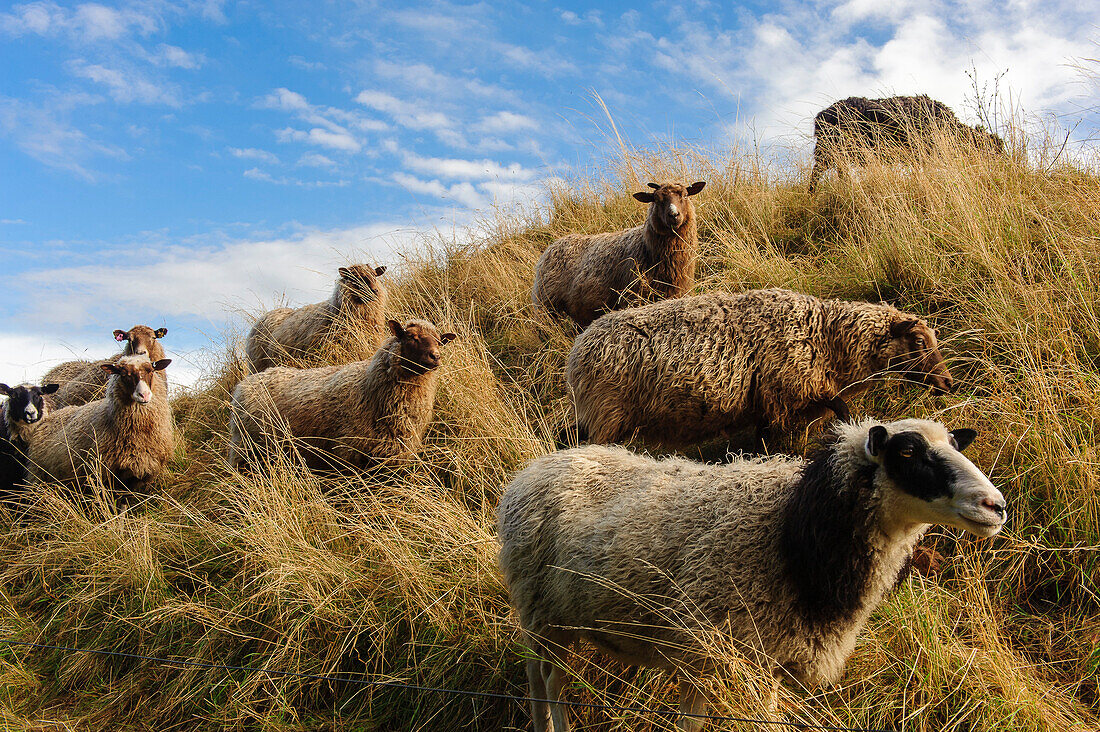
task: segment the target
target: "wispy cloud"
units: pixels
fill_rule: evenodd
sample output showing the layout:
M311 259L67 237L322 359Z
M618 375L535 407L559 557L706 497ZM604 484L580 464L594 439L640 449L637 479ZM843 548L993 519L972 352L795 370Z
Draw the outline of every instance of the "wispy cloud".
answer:
M346 180L324 181L307 181L290 177L280 176L274 176L258 168L251 168L243 172L244 177L254 180L280 185L292 185L307 188L343 187L350 183Z
M385 124L349 111L330 106L313 105L302 95L286 88L278 88L260 100L260 107L290 113L300 120L315 126L307 131L289 127L275 131L279 142L301 142L325 147L346 152L358 152L362 147L362 141L353 133L353 129L359 132L380 131L388 129Z
M538 122L530 116L508 111L501 111L484 118L473 127L476 131L498 134L512 133L527 130L533 130L538 128Z
M237 148L231 147L227 149L233 156L241 159L254 160L271 164L277 164L280 162L278 156L268 151L254 148Z
M12 35L67 36L76 41L87 43L117 40L132 33L147 35L158 29L158 23L154 15L135 8L113 8L97 3L81 3L72 8L65 8L53 2L33 2L14 6L11 12L0 15L0 28Z
M23 153L48 166L70 172L88 181L95 180L97 176L89 166L92 160L102 157L121 159L129 158L126 151L119 147L101 142L91 138L68 121L69 109L64 99L54 99L51 103L39 105L8 97L0 96L0 136L7 138Z
M69 63L69 69L76 76L88 79L105 86L109 95L119 103L162 104L178 108L182 104L179 91L174 85L154 81L135 68L109 68L99 64L92 64L80 58Z
M276 138L279 143L300 142L317 145L346 152L357 152L361 150L362 146L360 142L346 130L338 131L322 128L313 128L309 130L301 130L287 127L276 131Z
M508 179L519 181L529 181L535 177L535 172L517 163L504 165L489 159L473 160L446 158L422 157L414 154L406 153L403 158L406 166L419 172L440 177L465 180Z
M324 155L316 153L306 153L299 158L296 166L303 167L312 167L332 169L338 167L336 162Z

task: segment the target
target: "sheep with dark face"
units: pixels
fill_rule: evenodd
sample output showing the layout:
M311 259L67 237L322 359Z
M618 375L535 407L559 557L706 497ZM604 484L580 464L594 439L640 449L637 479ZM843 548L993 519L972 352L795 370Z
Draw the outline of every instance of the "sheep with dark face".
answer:
M280 308L267 312L257 320L246 341L246 356L253 374L275 366L302 365L301 361L318 357L322 348L329 346L338 349L344 361L357 359L361 351L360 339L366 336L369 353L380 344L384 337L385 310L388 291L380 279L386 270L385 266L373 268L364 264L338 268L339 276L333 294L328 300L298 308Z
M687 186L678 183L648 184L654 190L635 193L634 198L649 205L644 225L622 231L590 235L572 234L558 239L547 248L537 263L532 297L534 304L568 316L584 328L603 312L666 298L681 297L694 286L698 245L695 212L690 198L702 190L706 182L697 182Z
M309 467L320 469L362 467L378 460L409 457L418 449L429 424L438 383L438 368L442 363L441 347L457 337L452 333L440 333L431 322L413 319L404 325L392 320L387 323L392 335L369 361L311 369L273 368L246 377L233 391L230 429L230 458L235 467L243 466L255 446L267 452L287 430L296 440Z
M885 304L824 300L780 288L730 294L717 292L665 301L604 315L577 337L567 362L566 377L574 398L579 437L603 444L635 438L673 448L692 445L751 426L789 431L796 425L834 412L843 421L850 417L844 398L870 387L874 375L891 369L943 392L954 385L939 349L935 332L921 319Z
M103 398L110 374L101 367L105 363L117 364L124 356L144 355L154 362L165 358L165 351L159 341L167 334L168 329L164 327L154 329L144 325L136 325L128 330L117 329L112 333L117 342L124 344L122 352L102 361L79 360L62 363L48 371L42 379L46 382L55 382L62 385L54 397L54 402L57 407L82 405L94 400ZM165 374L161 371L157 376L167 385Z
M81 405L62 408L48 415L33 434L29 446L28 474L33 481L76 483L101 479L110 487L138 491L163 471L174 452L174 433L165 380L155 376L171 363L171 359L161 359L154 363L146 355L121 357L117 363L104 363L99 367L109 375L105 398Z
M918 540L932 524L954 526L986 538L999 532L1007 518L1005 499L986 476L960 453L977 434L968 428L949 431L938 422L909 419L893 422L838 423L817 454L807 460L784 456L713 465L672 458L658 461L618 447L590 446L557 452L535 460L507 485L498 509L501 568L528 644L542 659L526 663L532 699L556 701L562 697L568 648L583 638L622 663L681 671L681 712L700 715L706 707L690 678L713 667L700 643L701 634L722 633L751 660L775 674L810 686L837 681L864 625L892 587ZM570 728L565 706L533 701L534 730L564 732ZM682 729L698 729L696 720L681 718Z
M817 114L814 120L815 149L809 189L812 193L820 176L831 167L837 167L844 155L858 149L885 149L891 146L907 150L914 150L929 145L937 131L946 131L962 143L987 152L1004 153L1004 142L999 136L990 133L980 126L972 127L961 122L948 106L925 95L915 96L899 96L877 99L853 97L836 102Z
M24 480L26 468L26 451L31 434L41 421L50 413L50 401L44 397L57 391L59 384L51 383L41 386L25 384L14 387L0 383L0 393L8 398L0 407L0 494L8 493Z

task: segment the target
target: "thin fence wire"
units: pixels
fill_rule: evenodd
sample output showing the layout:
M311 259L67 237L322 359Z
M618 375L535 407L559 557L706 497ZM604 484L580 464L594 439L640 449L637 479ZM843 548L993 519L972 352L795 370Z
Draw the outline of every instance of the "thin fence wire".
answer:
M90 649L37 643L0 637L0 643L10 646L18 646L75 653L86 653L190 667L228 671L240 671L339 683L348 683L421 692L512 701L520 703L540 702L578 708L669 717L685 717L707 721L734 722L774 726L794 729L823 730L831 732L892 732L884 728L853 727L805 722L770 720L653 709L645 707L624 706L570 701L557 701L499 693L434 687L390 681L384 681L252 667L163 658L119 651Z

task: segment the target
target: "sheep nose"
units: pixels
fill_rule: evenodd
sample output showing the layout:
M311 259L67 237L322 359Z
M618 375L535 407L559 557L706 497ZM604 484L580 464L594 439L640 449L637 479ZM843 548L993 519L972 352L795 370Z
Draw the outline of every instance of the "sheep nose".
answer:
M1006 513L1006 504L1000 501L986 498L980 504L985 508L992 511L1002 518Z

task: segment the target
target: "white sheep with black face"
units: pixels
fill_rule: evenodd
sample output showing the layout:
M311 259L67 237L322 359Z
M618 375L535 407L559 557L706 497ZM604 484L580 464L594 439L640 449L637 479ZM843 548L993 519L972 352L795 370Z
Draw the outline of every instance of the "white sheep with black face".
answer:
M623 663L681 671L681 711L699 715L705 707L689 677L709 670L697 631L725 632L747 656L776 675L811 685L836 681L868 617L890 591L917 541L933 523L958 527L981 536L996 535L1006 520L1005 498L961 452L976 436L972 429L949 430L937 422L909 419L886 424L871 420L835 426L818 453L807 460L782 456L712 466L676 458L655 460L618 447L588 446L545 455L516 475L501 499L498 515L502 570L528 643L544 660L527 662L531 698L557 701L563 688L566 650L582 638ZM534 702L535 730L565 732L570 728L565 706ZM694 719L683 717L682 729L698 729Z
M24 384L13 387L0 383L0 394L8 397L0 407L0 491L9 491L24 481L26 465L26 450L31 435L39 423L49 414L52 404L46 397L56 392L60 386L56 382L40 386Z

